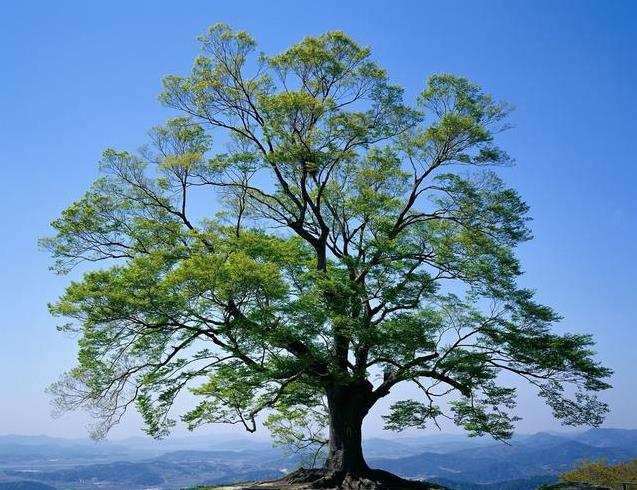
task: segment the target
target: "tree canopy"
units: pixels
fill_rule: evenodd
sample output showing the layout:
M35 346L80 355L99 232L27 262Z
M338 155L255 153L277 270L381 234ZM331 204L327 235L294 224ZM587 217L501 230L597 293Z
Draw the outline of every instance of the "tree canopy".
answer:
M359 426L347 436L360 446L360 423L371 407L401 382L416 384L423 396L394 403L385 418L387 428L423 427L445 416L472 433L507 439L514 429L516 389L502 385L500 373L511 372L533 385L563 423L598 425L608 408L593 395L606 387L610 371L594 360L590 335L553 333L550 326L560 319L552 309L535 302L532 291L517 286L522 270L513 250L530 236L527 204L500 177L496 167L513 163L494 139L506 126L510 106L494 99L466 78L450 74L432 74L414 104L405 103L403 91L371 57L371 52L338 31L304 39L278 55L258 54L251 35L216 24L200 38L202 51L188 76L166 76L160 102L180 114L150 132L149 143L135 152L106 149L100 164L103 175L53 222L56 235L42 241L55 257L55 271L66 273L81 263L94 263L51 307L52 313L69 320L60 329L79 333L78 365L51 387L60 408L88 408L96 417L95 434L104 435L132 404L142 413L149 435L165 436L175 422L170 408L181 391L189 388L201 401L181 418L191 428L214 421L242 425L254 432L260 413L283 414L300 419L327 404L330 437L328 466L352 451L343 440L342 425Z

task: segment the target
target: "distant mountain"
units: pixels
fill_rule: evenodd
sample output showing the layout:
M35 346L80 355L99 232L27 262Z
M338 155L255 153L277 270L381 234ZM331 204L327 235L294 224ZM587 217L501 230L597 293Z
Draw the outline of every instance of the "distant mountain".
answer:
M494 443L491 438L469 438L465 436L449 435L435 435L421 438L417 438L413 437L392 439L374 438L364 440L363 445L364 453L368 458L383 457L399 458L414 455L426 451L440 453L446 453L462 449L483 447Z
M271 465L262 470L251 466L234 465L227 461L209 462L196 459L192 461L171 462L164 460L153 460L142 462L118 462L103 464L77 466L73 468L34 473L29 476L40 481L57 483L68 482L85 482L98 486L120 486L124 488L145 488L151 486L168 485L172 482L197 483L206 481L215 482L227 482L236 481L245 473L250 473L271 475L273 471ZM4 471L7 475L15 477L21 474L8 471Z
M575 439L583 443L598 447L610 447L633 448L637 447L637 430L595 428L574 436Z
M0 482L0 490L56 490L56 488L42 483L37 482L25 481L18 481L14 482Z
M280 460L282 456L282 451L273 449L269 449L258 451L231 451L227 450L213 451L189 450L182 450L169 452L153 459L156 461L163 461L175 463L190 462L207 462L230 461L246 463L257 462L261 464L270 460Z
M29 477L46 482L89 482L93 484L108 483L136 486L151 486L161 484L165 482L164 474L174 469L170 465L160 463L134 462L113 462L115 463L85 465L77 466L70 469L62 469L51 471L40 471L36 473L31 473ZM5 470L5 474L13 477L20 476L23 472Z
M166 453L154 458L138 462L121 461L99 464L89 464L77 465L70 468L27 470L30 478L43 482L59 485L74 483L73 488L102 488L141 489L150 487L165 489L174 489L197 484L213 485L234 482L277 478L285 474L283 469L286 465L292 470L298 463L283 460L280 451L269 449L265 451L214 451L184 450ZM4 474L8 477L15 479L25 475L25 469L5 469Z
M537 448L547 448L561 443L570 438L568 435L562 434L555 434L544 432L539 432L539 433L528 435L522 435L514 437L510 442L511 446L517 446L521 445L526 446L533 446Z
M136 450L151 450L163 452L182 450L234 450L266 450L272 448L272 442L268 439L246 436L247 437L213 436L209 435L205 436L173 437L160 440L156 440L148 437L134 437L118 440L117 443Z
M400 458L379 458L371 459L370 464L396 473L405 477L432 480L455 489L479 489L536 488L538 484L553 481L558 474L572 468L578 461L587 460L607 459L612 463L637 458L637 446L633 438L637 431L595 429L586 432L560 435L543 433L514 438L509 445L499 443L442 453L427 452Z
M399 441L376 438L372 438L363 441L363 449L367 457L381 457L391 455L392 458L398 458L412 455L422 451L422 447L405 444Z
M97 442L86 440L78 440L55 438L44 436L23 436L9 435L0 437L0 468L15 465L29 465L50 462L85 462L112 461L116 459L124 459L131 460L153 456L157 452L142 452L132 450L126 446L109 442Z
M73 439L59 438L41 435L37 436L11 435L0 435L0 446L10 446L33 447L41 448L44 447L52 447L75 448L79 447L90 448L96 451L121 451L126 452L130 450L130 446L126 444L110 441L95 441L87 439Z
M251 446L241 439L217 445L204 438L197 438L190 448L186 438L157 446L154 441L134 440L97 444L87 441L0 436L0 489L45 490L63 489L84 490L139 490L151 488L158 490L173 490L200 485L212 485L277 478L298 466L298 457L284 457L281 451L261 442ZM371 466L385 469L407 477L434 481L456 490L532 490L541 484L554 482L558 474L573 467L579 460L604 458L614 463L637 457L637 431L616 429L594 429L577 433L541 433L515 436L508 445L484 438L471 439L455 435L443 435L435 437L382 439L376 438L364 441L365 453Z
M488 484L483 484L467 482L462 482L446 479L433 479L433 481L453 490L535 490L542 485L553 483L557 479L553 476L539 476L526 479L509 480Z

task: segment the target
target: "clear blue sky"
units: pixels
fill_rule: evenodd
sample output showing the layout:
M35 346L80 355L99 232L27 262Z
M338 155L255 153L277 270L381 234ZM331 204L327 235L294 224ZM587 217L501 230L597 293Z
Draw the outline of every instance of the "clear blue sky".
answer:
M637 123L637 2L629 1L375 1L181 1L24 1L2 2L0 38L0 161L2 184L0 278L0 432L82 436L86 419L78 415L51 421L44 387L74 363L75 341L56 332L46 309L68 280L48 272L49 258L37 249L36 239L50 233L48 223L72 200L78 198L96 176L96 161L105 146L132 150L145 141L145 132L169 115L156 101L162 75L187 72L198 49L195 37L213 23L221 21L252 32L265 52L276 52L305 36L339 28L374 50L376 58L413 98L429 74L444 71L470 76L498 98L506 99L517 107L512 119L516 127L500 140L519 163L503 175L531 204L535 239L519 250L526 272L523 283L538 290L540 300L555 307L565 317L558 330L594 333L598 343L599 358L615 369L614 389L605 396L613 409L606 426L637 428L637 383L636 378L637 332L635 328L637 227L636 166ZM526 390L521 398L522 432L557 428L548 411ZM114 435L135 434L137 421L133 416ZM377 413L367 425L371 433L378 429Z

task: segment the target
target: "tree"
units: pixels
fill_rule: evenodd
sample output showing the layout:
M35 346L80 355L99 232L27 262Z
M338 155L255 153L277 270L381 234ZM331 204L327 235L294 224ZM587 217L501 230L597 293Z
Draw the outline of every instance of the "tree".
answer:
M575 468L560 475L559 478L562 482L569 483L581 483L593 485L599 485L610 489L623 490L627 487L622 484L629 482L637 482L637 460L631 460L621 464L609 465L608 461L603 460L597 461L581 461L576 464Z
M511 162L494 141L510 109L464 78L445 73L431 76L413 108L403 102L403 92L371 58L370 52L339 31L306 38L277 56L253 56L256 42L247 34L217 24L200 38L204 54L196 59L190 76L166 76L161 101L182 114L150 132L150 144L133 153L107 149L100 164L104 175L54 222L55 236L42 241L56 259L54 269L64 274L80 263L102 263L71 284L50 311L71 321L60 328L79 333L78 365L50 388L60 409L88 408L96 417L95 435L102 436L133 403L144 417L147 433L161 438L172 427L171 408L179 393L188 388L202 400L181 418L191 427L218 422L240 424L254 432L260 413L291 414L300 420L327 403L329 442L323 478L316 485L387 481L388 475L367 468L361 449L361 424L368 411L399 383L412 382L422 390L422 399L397 401L385 418L388 428L422 427L446 416L474 435L489 434L500 440L511 436L514 424L515 389L502 385L500 373L511 372L536 386L557 417L567 424L600 424L607 409L593 394L607 388L610 371L594 360L590 335L551 333L550 326L559 319L553 310L534 301L532 292L516 285L521 269L513 248L530 237L526 205L493 169Z

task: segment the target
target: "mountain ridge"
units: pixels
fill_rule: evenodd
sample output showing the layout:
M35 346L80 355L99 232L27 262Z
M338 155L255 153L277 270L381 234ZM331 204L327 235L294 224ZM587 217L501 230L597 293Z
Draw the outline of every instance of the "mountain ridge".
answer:
M120 444L97 444L74 440L57 443L55 438L25 440L23 436L0 436L0 484L0 490L11 489L7 484L43 484L42 490L69 488L76 490L135 490L142 489L173 490L200 485L217 485L243 481L278 478L299 465L299 457L286 457L281 450L260 444L252 446L235 441L227 445L210 443L208 448L198 440L195 449L160 450L149 451L143 443L130 447ZM364 444L370 465L392 471L409 478L432 481L456 490L534 489L537 485L554 481L559 473L570 469L578 460L605 457L611 462L637 458L637 429L594 429L583 432L522 434L513 438L509 445L485 439L461 439L457 437L367 439ZM100 448L79 458L77 451ZM51 461L51 455L60 456L59 461ZM27 459L20 465L20 457Z

